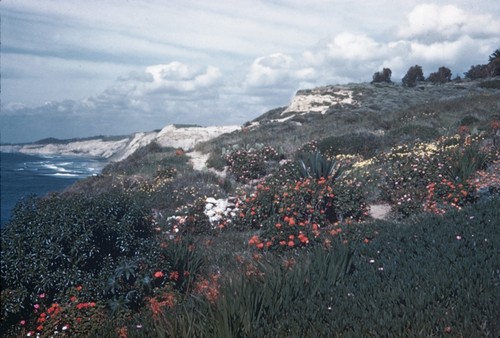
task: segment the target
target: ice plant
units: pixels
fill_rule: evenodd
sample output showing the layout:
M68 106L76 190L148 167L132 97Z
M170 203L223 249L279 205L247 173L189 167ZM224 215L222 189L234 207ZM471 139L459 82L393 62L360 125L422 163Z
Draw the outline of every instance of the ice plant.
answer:
M154 273L154 277L157 278L162 278L164 275L165 274L161 271L157 271Z

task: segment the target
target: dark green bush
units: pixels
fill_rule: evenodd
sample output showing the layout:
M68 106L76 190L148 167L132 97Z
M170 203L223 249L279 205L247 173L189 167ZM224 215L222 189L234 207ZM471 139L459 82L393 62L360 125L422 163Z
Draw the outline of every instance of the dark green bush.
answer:
M464 73L464 76L469 79L474 80L478 79L487 78L489 75L488 69L488 65L474 65L476 66L471 66L469 70L468 71Z
M372 157L383 144L383 139L379 136L369 133L350 133L350 134L328 137L323 139L318 142L318 150L322 153L329 156L334 156L340 154L356 154L365 157Z
M500 89L500 80L491 80L487 81L484 81L479 84L480 87L485 88L496 89Z
M108 164L102 171L102 175L135 175L139 174L149 178L153 176L160 170L166 168L185 169L188 165L189 158L182 152L177 152L176 149L169 147L162 147L156 143L153 142L136 150L132 155L121 161Z
M402 82L403 86L408 87L414 87L416 86L418 81L424 81L425 79L423 75L422 67L418 65L417 65L410 67L405 75L402 80Z
M427 79L427 81L429 81L433 83L434 84L441 84L452 81L451 80L451 76L452 74L450 69L446 67L440 67L437 72L431 73Z
M244 182L264 176L267 173L266 168L267 168L266 164L270 161L275 161L279 159L278 154L275 149L269 146L267 146L259 149L241 150L234 151L226 156L226 161L228 166L228 171L235 177L236 181Z
M382 72L378 72L374 73L373 78L371 83L376 83L383 82L392 83L391 79L392 71L388 68L383 68Z
M469 126L479 122L481 121L477 118L471 115L467 115L460 120L459 125L460 126Z
M257 185L257 190L248 195L241 196L239 205L240 217L234 221L236 226L245 229L261 229L260 234L252 237L249 242L250 245L255 245L258 249L283 250L312 245L323 242L320 229L334 227L338 221L358 221L364 219L368 213L364 195L356 182L346 177L339 177L335 171L329 176L297 178L296 173L301 164L291 164L286 166L267 178L264 183ZM314 154L312 160L318 160Z
M89 297L100 300L103 296L105 281L121 264L135 264L132 269L137 269L140 260L148 262L145 274L151 274L151 270L158 262L159 247L153 239L154 231L148 214L128 196L118 192L110 192L97 196L87 196L78 194L62 197L56 195L46 198L30 198L19 202L14 211L12 220L2 229L1 276L2 290L11 289L16 295L23 294L22 299L16 296L21 307L20 312L12 312L2 306L3 313L9 312L7 318L16 318L29 309L29 304L35 302L38 294L44 293L48 300L57 299L65 290L74 285L85 285Z
M222 171L226 165L226 160L224 156L222 155L222 151L220 150L215 150L210 153L208 160L207 158L207 160L206 164L208 168L213 168L217 170Z
M429 141L434 140L440 136L439 131L433 127L416 124L408 124L396 129L392 129L387 132L387 139L392 140L392 144L396 144L412 142L416 140L425 141Z

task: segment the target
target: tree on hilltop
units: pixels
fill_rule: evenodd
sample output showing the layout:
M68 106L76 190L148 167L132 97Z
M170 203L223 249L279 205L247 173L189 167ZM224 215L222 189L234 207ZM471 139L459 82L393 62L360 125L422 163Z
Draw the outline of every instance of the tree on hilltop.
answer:
M488 65L472 65L468 71L464 73L464 76L469 79L474 80L488 77Z
M416 65L409 68L406 74L403 78L402 80L403 86L408 87L415 87L418 81L424 81L425 79L423 75L422 67L418 65Z
M373 79L371 83L375 83L382 82L392 83L391 79L392 71L388 68L383 68L382 72L377 72L373 74Z
M491 62L495 60L496 59L500 58L500 48L499 48L493 52L489 57L489 62Z
M437 72L431 73L427 79L427 81L429 81L435 84L442 83L440 84L445 83L451 81L452 71L448 68L443 66L439 68Z
M472 80L484 78L500 76L500 48L492 53L489 57L489 63L487 64L471 66L471 67L468 71L464 73L465 77Z

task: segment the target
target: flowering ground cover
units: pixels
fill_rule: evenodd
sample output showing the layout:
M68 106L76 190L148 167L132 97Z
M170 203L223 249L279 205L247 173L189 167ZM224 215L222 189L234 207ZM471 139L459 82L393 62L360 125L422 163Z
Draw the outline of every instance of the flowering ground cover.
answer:
M309 141L290 155L269 145L226 153L227 177L190 170L183 152L152 146L131 157L129 166L126 161L109 167L102 176L89 179L68 192L20 202L10 223L2 231L1 319L0 330L5 337L38 336L193 337L421 336L498 336L500 266L497 258L500 254L499 211L500 164L498 147L494 141L497 125L493 119L489 127L475 134L471 128L459 127L456 133L430 141L415 141L353 154L319 152L322 143ZM369 219L369 202L384 201L392 206L391 217L385 221ZM231 199L231 212L222 211L214 224L206 204Z

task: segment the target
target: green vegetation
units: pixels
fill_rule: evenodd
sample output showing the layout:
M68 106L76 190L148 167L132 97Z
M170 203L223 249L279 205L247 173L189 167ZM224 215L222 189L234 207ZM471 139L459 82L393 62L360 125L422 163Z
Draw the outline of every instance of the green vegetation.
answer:
M497 337L500 333L499 217L500 185L498 90L493 81L464 84L445 81L440 87L425 83L415 90L380 83L353 87L353 99L365 99L363 107L336 108L324 115L310 115L278 123L282 107L265 114L244 129L198 145L196 150L209 154L209 165L220 173L193 170L184 151L150 144L121 162L109 164L99 176L83 179L64 192L21 200L1 235L1 312L0 331L4 337L38 336L77 336L126 337L400 337ZM370 216L370 203L389 203L392 212L382 221Z

